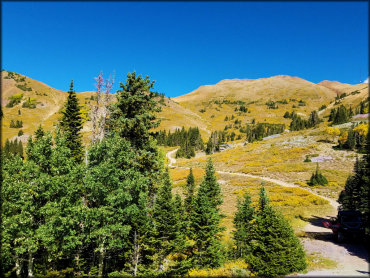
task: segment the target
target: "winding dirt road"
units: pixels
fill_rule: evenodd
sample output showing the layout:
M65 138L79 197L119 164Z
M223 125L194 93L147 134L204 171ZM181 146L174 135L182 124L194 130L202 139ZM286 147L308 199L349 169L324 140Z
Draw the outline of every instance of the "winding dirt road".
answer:
M328 258L338 263L337 267L334 269L324 269L312 271L304 274L296 274L292 276L319 276L323 277L334 276L354 276L369 277L369 257L367 249L359 243L345 243L341 244L334 242L331 231L323 227L319 218L316 222L310 223L305 226L304 230L307 234L316 235L314 238L304 238L302 242L305 248L307 254L320 254L323 258ZM324 199L329 201L332 207L337 211L339 204L333 199L326 197L320 195L307 188L303 188L297 185L283 181L267 177L263 177L250 174L242 173L219 171L216 170L217 173L255 178L271 182L284 187L298 187ZM174 149L166 154L169 162L168 166L170 167L182 169L190 169L187 167L182 167L176 166L176 159L173 157L178 149ZM322 217L327 219L327 215ZM336 215L328 215L332 217Z

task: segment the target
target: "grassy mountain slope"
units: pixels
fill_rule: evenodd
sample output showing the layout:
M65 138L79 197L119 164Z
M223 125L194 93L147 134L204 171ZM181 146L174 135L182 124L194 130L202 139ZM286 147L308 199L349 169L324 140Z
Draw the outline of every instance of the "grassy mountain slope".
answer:
M188 94L173 99L181 105L191 110L204 118L208 124L208 129L223 129L225 122L225 116L231 117L233 115L244 123L251 122L253 118L258 122L281 123L289 124L291 120L282 118L285 112L295 110L299 115L308 116L311 111L319 109L323 104L327 105L334 100L337 94L332 89L309 82L300 78L283 75L267 78L263 78L254 80L246 79L242 80L238 79L224 80L214 85L209 85L203 86ZM234 110L239 107L242 102L248 109L247 113ZM277 109L270 109L266 103L273 101L276 105Z
M288 127L291 120L283 118L284 113L294 111L306 117L313 110L318 110L323 104L329 107L321 113L324 116L329 113L330 108L334 106L335 97L345 92L349 95L341 100L342 104L355 106L368 97L368 84L349 85L333 81L325 81L315 84L297 77L280 75L272 77L253 80L247 79L241 79L224 80L214 85L203 86L188 94L171 99L166 97L158 118L162 120L159 129L174 130L183 126L188 127L198 126L204 140L206 141L211 131L224 129L225 125L230 125L237 119L243 123L250 123L254 118L256 122L283 123ZM61 116L61 112L67 97L67 93L53 88L41 82L17 73L2 71L2 109L4 116L2 124L2 144L8 138L15 138L20 128L9 128L11 120L23 120L23 135L20 139L25 142L28 136L34 133L40 123L47 130L51 130ZM91 123L88 116L90 106L94 101L90 99L94 92L77 93L82 108L82 112L85 122L82 132L85 144L89 142L89 136L91 132ZM11 98L23 94L21 101L12 107L6 107ZM36 104L34 109L22 107L26 101ZM270 109L266 103L275 102L275 109ZM249 110L246 112L238 111L242 104ZM361 93L352 95L350 93L357 90ZM115 97L112 93L112 101L115 101ZM229 120L225 121L227 115ZM233 120L229 119L234 116Z

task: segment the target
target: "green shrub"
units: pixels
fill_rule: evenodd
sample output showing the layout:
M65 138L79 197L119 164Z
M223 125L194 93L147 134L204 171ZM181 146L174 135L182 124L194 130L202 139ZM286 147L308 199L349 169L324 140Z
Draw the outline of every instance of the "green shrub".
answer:
M37 104L35 99L28 98L24 103L23 101L22 107L25 108L33 109L36 108L36 104Z
M313 173L308 184L311 186L320 185L327 185L328 183L328 182L325 176L323 176L319 170L319 168L318 163L316 169L315 173Z
M23 93L18 93L13 95L8 98L9 99L9 103L5 106L9 108L16 106L14 105L16 105L20 103L23 97Z

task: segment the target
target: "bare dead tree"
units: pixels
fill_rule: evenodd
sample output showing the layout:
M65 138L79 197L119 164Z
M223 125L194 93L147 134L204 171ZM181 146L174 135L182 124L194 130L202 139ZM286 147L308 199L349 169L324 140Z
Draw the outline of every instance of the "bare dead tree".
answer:
M106 80L104 80L102 71L95 79L97 83L96 84L96 88L95 97L96 103L91 105L90 113L90 117L92 122L92 135L91 140L92 144L96 143L97 141L101 141L105 136L105 130L106 120L108 116L109 112L108 108L110 97L110 93L114 83L114 73Z

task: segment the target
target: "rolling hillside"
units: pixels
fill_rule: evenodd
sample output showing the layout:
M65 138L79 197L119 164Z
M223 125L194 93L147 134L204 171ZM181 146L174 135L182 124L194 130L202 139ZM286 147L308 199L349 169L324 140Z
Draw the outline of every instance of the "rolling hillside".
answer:
M342 104L355 106L368 96L368 84L349 85L333 81L323 81L317 84L312 83L297 77L280 75L271 77L253 80L249 79L229 79L221 81L214 85L201 86L196 90L188 94L171 99L165 98L164 104L158 116L161 120L161 126L157 129L173 131L177 128L198 126L205 141L213 130L223 130L225 126L238 120L243 124L252 122L253 118L256 122L277 123L284 123L287 127L291 121L282 117L286 111L295 111L303 116L308 116L312 110L317 110L323 105L327 105L328 109L322 111L324 116L329 113L329 108L334 105L335 97L343 93L348 93L347 97L341 99ZM61 112L68 93L53 88L41 82L20 74L2 71L2 109L4 116L2 124L2 144L8 138L14 139L20 129L9 127L11 121L22 120L24 134L20 139L25 142L30 134L34 132L41 123L46 130L51 130L61 116ZM77 94L82 108L82 113L85 120L85 125L82 131L85 143L89 142L91 127L88 115L94 92L83 92ZM22 99L12 107L7 107L8 103L16 96ZM24 102L32 104L34 108L26 108ZM246 107L244 111L240 110L241 106ZM350 95L357 90L358 94ZM114 93L111 101L115 100ZM226 122L225 116L229 118Z

